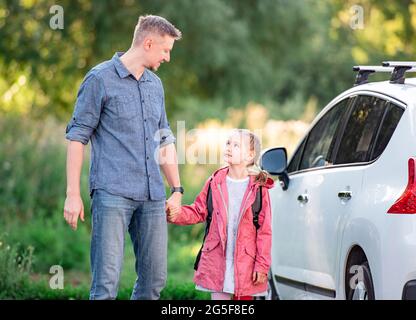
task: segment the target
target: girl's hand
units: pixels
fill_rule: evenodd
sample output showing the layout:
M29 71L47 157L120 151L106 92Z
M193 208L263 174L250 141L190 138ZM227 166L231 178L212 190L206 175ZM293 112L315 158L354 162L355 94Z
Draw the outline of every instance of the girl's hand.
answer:
M265 283L267 280L267 274L259 272L253 272L253 276L252 279L254 283L254 285L257 285Z

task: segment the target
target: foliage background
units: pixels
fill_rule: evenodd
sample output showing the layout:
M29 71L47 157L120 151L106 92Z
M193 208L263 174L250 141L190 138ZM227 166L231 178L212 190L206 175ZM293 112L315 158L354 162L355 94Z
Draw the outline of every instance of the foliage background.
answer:
M412 0L387 1L379 0L327 0L323 1L301 0L145 0L93 1L0 0L0 298L87 298L89 281L89 250L90 218L74 233L65 225L62 216L66 185L65 166L66 155L65 126L71 115L78 88L86 72L97 63L111 58L115 51L125 51L130 45L132 34L139 15L150 13L165 16L183 32L183 39L175 44L170 64L164 65L158 73L164 83L168 116L173 130L177 130L178 121L185 121L186 130L200 129L205 133L188 132L184 139L186 150L192 143L209 152L219 151L228 128L245 127L262 132L263 148L282 144L292 153L314 116L335 96L352 85L355 77L350 68L356 64L379 64L384 60L412 60L416 42L416 2ZM169 284L161 297L198 299L208 297L195 291L191 282L193 260L202 240L203 224L187 227L169 226ZM220 160L210 165L194 164L187 157L181 167L181 177L186 190L184 203L191 203L209 173L220 165ZM131 246L128 242L119 298L128 298L135 277L133 269L134 259ZM59 293L48 288L49 267L56 264L63 265L65 272L65 290ZM57 4L64 8L64 30L52 30L49 24L51 18L50 7ZM91 207L87 191L89 152L82 173L82 190L85 208ZM363 9L362 28L355 28L356 16L355 5Z

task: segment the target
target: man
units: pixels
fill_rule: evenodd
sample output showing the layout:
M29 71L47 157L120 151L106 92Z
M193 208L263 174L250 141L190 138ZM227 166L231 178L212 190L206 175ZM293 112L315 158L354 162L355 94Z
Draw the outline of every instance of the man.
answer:
M181 39L181 32L165 19L158 16L140 16L131 46L126 53L116 53L113 58L94 67L86 75L80 87L73 115L66 129L66 137L69 141L67 152L67 195L64 207L64 217L71 227L76 231L78 216L84 222L84 208L80 193L80 177L85 145L91 140L91 155L89 189L92 200L92 220L91 259L92 279L90 299L116 299L124 254L124 235L128 231L134 247L137 279L130 299L158 299L166 283L167 269L167 227L165 206L180 206L183 189L180 184L175 145L175 138L170 130L165 111L163 87L161 81L150 69L156 71L163 62L169 62L174 41ZM171 187L172 196L167 201L160 167Z

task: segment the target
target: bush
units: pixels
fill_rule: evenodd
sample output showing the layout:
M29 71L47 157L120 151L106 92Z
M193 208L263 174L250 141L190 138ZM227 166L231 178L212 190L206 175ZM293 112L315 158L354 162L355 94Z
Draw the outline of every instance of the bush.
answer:
M24 222L28 221L41 211L48 215L54 214L57 209L63 210L66 182L66 154L65 147L66 141L64 137L65 126L51 119L46 119L41 122L22 117L17 117L6 115L0 118L0 182L0 215L2 222L19 219ZM84 165L81 179L82 185L81 189L85 207L89 208L89 199L87 187L88 166Z
M34 248L34 252L35 258L33 262L33 271L41 273L48 273L51 265L61 265L65 270L72 269L76 269L80 271L89 271L89 227L84 225L79 225L76 233L67 225L61 211L55 211L53 215L49 217L45 214L41 213L25 223L20 223L16 221L12 222L7 226L5 231L7 232L5 236L9 243L19 243L18 249L20 253L24 248L30 246Z
M21 254L18 253L18 249L14 246L11 246L0 239L0 299L11 299L19 297L22 288L28 285L32 261L33 248L29 247Z

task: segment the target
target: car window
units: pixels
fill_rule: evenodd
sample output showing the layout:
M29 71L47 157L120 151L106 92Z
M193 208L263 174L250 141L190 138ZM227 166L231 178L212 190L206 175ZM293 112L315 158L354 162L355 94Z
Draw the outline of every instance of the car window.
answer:
M333 145L334 147L335 134L341 118L347 108L349 99L345 99L340 102L329 110L316 124L309 133L303 154L299 169L301 170L306 169L331 165L330 161Z
M345 164L369 161L367 160L372 143L376 136L377 131L386 107L386 100L372 96L359 96L356 101L349 116L343 135L340 142L339 147L334 163L337 164Z
M389 104L380 129L379 132L376 144L375 144L373 153L370 159L370 161L375 159L379 157L382 153L386 147L390 140L401 118L404 111L401 107L399 107L392 103Z
M301 157L302 153L306 141L306 137L301 144L299 146L291 159L291 160L287 168L287 172L290 173L296 171L297 171Z

